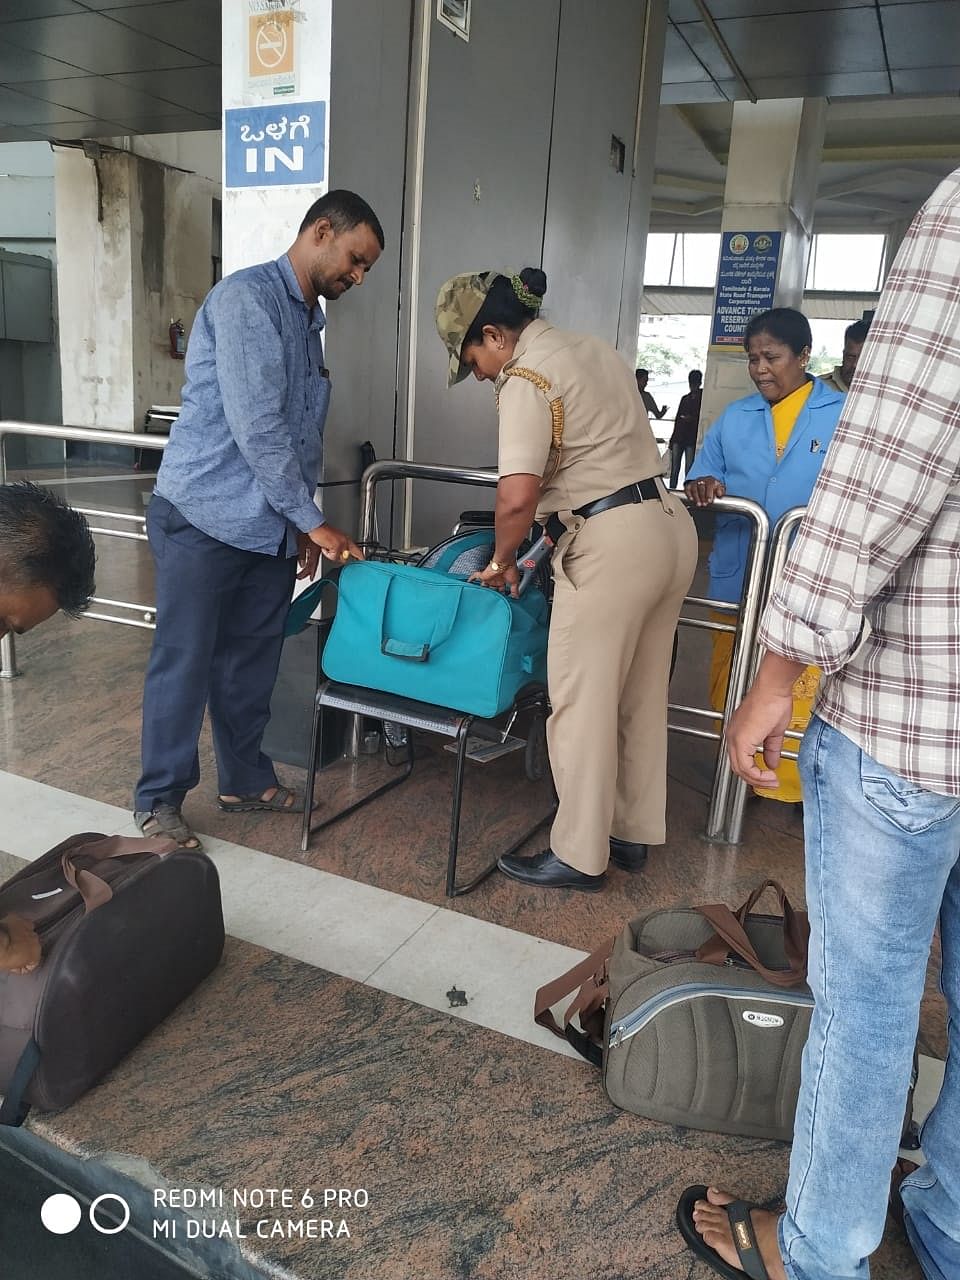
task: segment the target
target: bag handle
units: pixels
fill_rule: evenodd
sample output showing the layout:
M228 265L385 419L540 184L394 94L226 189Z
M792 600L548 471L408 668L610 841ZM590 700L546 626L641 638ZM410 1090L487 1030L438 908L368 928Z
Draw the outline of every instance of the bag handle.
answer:
M567 1041L584 1057L595 1066L601 1066L604 1009L608 996L608 962L615 944L615 939L611 938L595 951L564 974L541 987L535 994L534 1021ZM552 1012L552 1006L579 987L578 994L564 1013L563 1028L558 1024ZM574 1017L579 1015L584 1032L578 1031L572 1024Z
M113 890L107 882L89 870L77 867L74 859L79 853L98 862L131 855L146 854L163 856L172 852L178 848L176 842L168 838L139 838L113 836L79 846L74 846L62 854L61 866L65 879L80 895L85 905L85 912L89 913L113 898Z
M381 653L387 656L420 663L428 661L431 650L437 648L449 638L453 630L460 602L461 584L456 580L444 585L440 603L433 621L433 628L430 640L420 643L408 643L386 635L386 613L390 594L398 579L396 574L378 575L385 580L380 604L381 618Z
M787 988L802 985L806 978L807 950L809 927L806 913L794 910L781 885L774 880L766 880L755 890L735 913L723 904L704 905L696 908L714 928L715 932L696 952L696 958L703 962L722 965L732 951L772 985ZM789 962L787 970L772 970L763 964L744 928L749 913L769 887L777 892L783 918L785 953Z

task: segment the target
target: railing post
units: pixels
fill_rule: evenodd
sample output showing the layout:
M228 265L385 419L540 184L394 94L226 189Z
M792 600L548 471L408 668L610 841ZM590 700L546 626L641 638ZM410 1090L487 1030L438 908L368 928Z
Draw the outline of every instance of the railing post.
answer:
M761 580L758 605L747 670L747 678L743 694L755 679L761 656L757 637L760 619L773 591L774 584L780 580L789 551L791 536L800 523L805 513L806 507L797 507L789 510L780 517L770 537L770 545ZM731 795L726 826L726 840L733 844L740 843L748 785L737 778Z
M21 674L16 663L15 641L13 634L9 633L0 640L0 679L13 679ZM0 429L0 484L6 483L6 466L5 451L6 433Z
M721 840L729 835L728 815L730 804L731 788L740 783L731 770L725 748L725 730L732 712L739 704L746 690L754 648L764 570L769 539L769 522L764 510L751 504L754 524L748 553L738 626L733 651L726 699L722 715L723 731L721 735L705 835L708 840Z

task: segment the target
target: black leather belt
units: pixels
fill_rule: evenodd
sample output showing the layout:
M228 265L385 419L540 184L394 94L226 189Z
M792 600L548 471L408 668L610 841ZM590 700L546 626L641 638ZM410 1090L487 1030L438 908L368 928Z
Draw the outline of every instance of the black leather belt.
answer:
M639 503L644 501L659 500L660 494L655 479L651 477L628 485L605 497L592 501L575 510L573 514L586 518L623 505Z
M655 479L651 477L623 487L611 494L588 503L574 510L573 514L585 519L608 510L625 505L640 503L644 501L660 500L661 494ZM546 529L548 535L555 543L567 528L556 514L548 518Z

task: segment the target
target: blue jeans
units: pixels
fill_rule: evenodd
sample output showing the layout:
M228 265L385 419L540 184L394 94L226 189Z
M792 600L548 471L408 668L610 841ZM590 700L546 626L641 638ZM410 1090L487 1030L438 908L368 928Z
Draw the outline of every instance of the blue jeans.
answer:
M960 1274L960 800L925 791L870 758L842 734L814 716L799 752L805 811L806 894L811 926L809 980L816 1002L804 1055L784 1218L780 1222L780 1249L790 1280L867 1280L869 1255L878 1247L883 1233L891 1171L897 1157L931 940L939 914L943 949L942 987L948 1003L950 1048L946 1079L938 1104L923 1128L923 1148L928 1164L902 1184L908 1230L927 1280L955 1280Z

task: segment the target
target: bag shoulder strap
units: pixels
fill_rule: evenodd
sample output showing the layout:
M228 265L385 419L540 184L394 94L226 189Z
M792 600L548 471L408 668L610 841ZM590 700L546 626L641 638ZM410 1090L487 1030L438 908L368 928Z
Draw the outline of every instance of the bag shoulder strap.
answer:
M523 366L515 366L502 372L504 378L519 377L533 384L545 398L551 415L551 447L555 454L552 472L541 481L544 489L556 475L561 462L564 425L564 408L562 399L559 395L551 396L552 386L548 379L538 372Z
M615 946L615 939L611 938L595 951L563 975L544 985L535 994L534 1021L567 1041L584 1057L597 1067L601 1066L602 1052L603 1016L609 992L607 977L608 962ZM565 1012L562 1027L557 1023L551 1007L579 988L577 995ZM584 1032L579 1031L571 1024L578 1014Z

